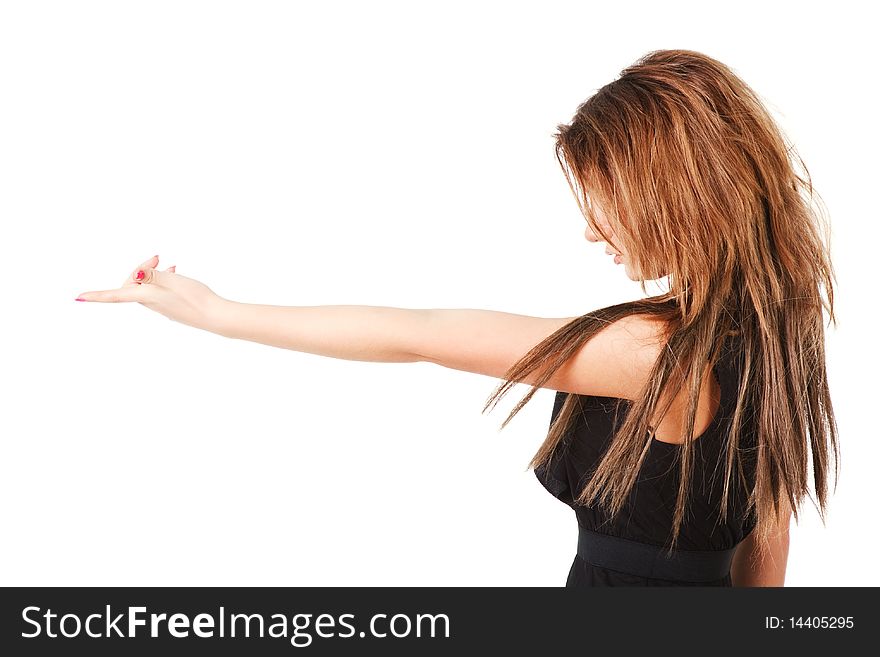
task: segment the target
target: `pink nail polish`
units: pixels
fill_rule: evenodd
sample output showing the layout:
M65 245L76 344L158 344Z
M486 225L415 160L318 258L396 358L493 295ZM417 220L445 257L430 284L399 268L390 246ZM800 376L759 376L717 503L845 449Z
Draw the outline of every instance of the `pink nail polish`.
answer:
M81 298L79 298L79 297L74 300L76 301L88 301L88 300Z
M140 270L139 270L136 275L136 280L142 280L145 276L145 275L144 271Z

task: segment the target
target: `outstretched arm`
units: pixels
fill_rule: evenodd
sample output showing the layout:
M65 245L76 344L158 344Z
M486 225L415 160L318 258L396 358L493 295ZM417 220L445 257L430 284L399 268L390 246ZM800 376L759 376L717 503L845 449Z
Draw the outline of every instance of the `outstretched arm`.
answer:
M575 318L544 318L484 309L412 309L363 305L283 306L241 303L224 300L216 310L213 331L227 337L249 340L272 346L341 359L383 362L430 362L449 368L502 378L507 370L534 346ZM607 327L585 345L543 385L548 388L575 393L627 398L643 384L644 373L657 356L656 325L637 317L623 319ZM535 371L525 378L532 386L540 373Z
M415 309L361 305L285 306L242 303L224 300L216 311L212 331L227 337L248 340L272 346L341 359L381 362L434 362L444 366L498 377L532 346L573 318L547 319L479 309Z
M227 337L257 342L271 346L340 359L383 362L431 362L449 368L501 378L514 363L545 338L575 318L544 318L482 309L413 309L359 305L289 306L242 303L222 298L198 281L176 273L173 268L163 271L156 269L159 257L155 256L133 271L120 289L88 292L80 296L87 301L120 302L135 301L173 320ZM583 346L544 384L546 388L578 394L630 398L640 389L662 346L660 325L643 316L630 316L609 324ZM540 372L534 372L524 382L533 386Z
M271 346L340 359L379 362L414 362L422 360L416 350L420 337L429 332L430 310L408 309L391 307L356 305L286 306L243 303L225 300L218 307L208 329L226 337L251 341Z

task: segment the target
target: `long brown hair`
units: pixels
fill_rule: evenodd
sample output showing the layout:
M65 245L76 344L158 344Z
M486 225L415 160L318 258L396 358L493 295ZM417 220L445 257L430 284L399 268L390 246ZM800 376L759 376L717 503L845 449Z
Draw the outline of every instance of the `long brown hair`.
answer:
M683 522L694 462L692 436L706 362L714 364L725 336L738 335L745 354L726 446L721 522L727 518L731 487L749 481L743 463L748 454L753 465L747 508L756 520L755 534L762 553L784 514L790 509L796 520L799 502L809 494L808 454L812 452L812 478L821 519L825 522L830 457L839 465L837 429L826 376L823 307L834 324L833 287L836 279L830 259L830 229L805 164L752 90L724 64L699 52L678 49L649 52L579 105L570 123L556 126L556 155L581 211L594 232L611 244L596 218L594 204L601 205L624 249L641 282L669 275L669 293L605 307L576 318L536 345L508 370L482 410L494 406L511 387L538 369L541 376L501 425L502 429L564 362L606 325L628 315L648 315L664 326L664 345L645 385L578 498L579 505L599 501L613 516L619 512L633 486L653 436L649 421L658 410L661 418L675 395L657 410L663 391L688 389L689 397L679 461L681 474L670 547L675 545ZM537 467L548 461L579 413L578 395L568 394L547 436L528 466ZM757 449L747 449L739 438L753 424Z

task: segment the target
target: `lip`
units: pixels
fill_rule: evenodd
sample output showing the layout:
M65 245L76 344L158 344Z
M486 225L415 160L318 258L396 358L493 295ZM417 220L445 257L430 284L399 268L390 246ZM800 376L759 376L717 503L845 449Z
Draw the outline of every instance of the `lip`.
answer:
M621 264L622 260L622 256L620 254L616 254L614 257L614 260L615 264Z

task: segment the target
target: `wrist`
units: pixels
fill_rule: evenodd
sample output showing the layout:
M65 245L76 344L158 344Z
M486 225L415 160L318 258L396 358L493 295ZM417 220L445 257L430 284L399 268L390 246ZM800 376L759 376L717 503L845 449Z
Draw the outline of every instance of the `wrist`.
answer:
M207 305L204 312L205 322L205 328L210 331L226 337L233 337L232 332L234 325L234 319L237 312L237 308L240 304L231 300L216 295Z

